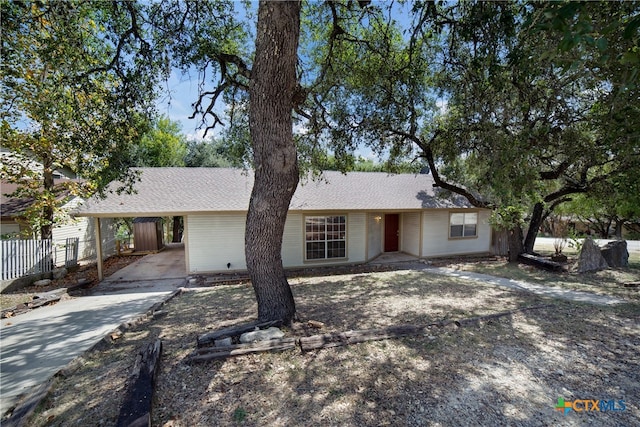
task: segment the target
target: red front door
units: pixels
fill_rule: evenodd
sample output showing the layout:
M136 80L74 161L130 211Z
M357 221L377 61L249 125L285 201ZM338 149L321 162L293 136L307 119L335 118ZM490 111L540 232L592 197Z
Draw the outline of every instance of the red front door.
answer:
M399 214L385 214L385 227L384 250L386 252L394 252L399 250Z

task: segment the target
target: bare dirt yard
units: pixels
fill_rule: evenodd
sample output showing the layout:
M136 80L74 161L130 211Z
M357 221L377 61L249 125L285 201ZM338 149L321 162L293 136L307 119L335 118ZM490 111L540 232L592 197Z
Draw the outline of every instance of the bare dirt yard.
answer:
M629 269L597 273L590 277L590 290L623 298L626 304L605 307L555 300L496 286L411 269L290 279L301 321L316 320L326 325L318 331L299 326L284 330L288 337L406 324L425 325L444 320L456 320L542 305L546 306L463 326L432 327L425 335L357 344L302 353L299 349L242 356L203 363L187 363L187 358L195 350L197 335L254 319L257 310L251 285L245 283L187 290L165 305L166 315L141 325L84 356L66 375L57 376L51 392L30 421L28 426L115 425L137 352L159 337L163 341L163 351L153 407L153 426L458 426L499 425L522 426L559 425L640 426L640 298L638 289L623 284L640 280L640 265ZM566 402L589 400L607 402L604 410L564 411L555 409L560 397ZM581 278L565 274L550 273L539 281L582 289ZM510 271L501 260L461 266L534 276L527 268ZM600 407L578 402L576 409Z

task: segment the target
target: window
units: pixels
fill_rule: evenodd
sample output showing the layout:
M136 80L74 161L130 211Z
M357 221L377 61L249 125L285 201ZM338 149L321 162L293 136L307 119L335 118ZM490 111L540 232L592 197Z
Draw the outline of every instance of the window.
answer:
M450 213L450 238L477 237L477 219L478 215L476 211L475 213Z
M337 258L346 258L346 216L341 216L315 216L305 217L305 233L306 255L306 260L313 260Z

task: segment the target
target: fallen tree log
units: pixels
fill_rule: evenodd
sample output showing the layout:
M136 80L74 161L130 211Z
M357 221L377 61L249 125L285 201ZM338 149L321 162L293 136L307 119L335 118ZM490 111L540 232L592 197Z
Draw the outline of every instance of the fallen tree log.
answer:
M261 329L273 326L281 326L283 321L277 320L276 321L262 322L256 321L230 327L210 332L197 337L197 346L200 347L207 345L213 344L215 340L222 338L238 336L246 332L252 331L257 328Z
M38 294L32 297L30 301L2 310L0 317L5 318L11 317L28 312L32 309L40 307L58 301L67 294L67 288L62 288Z
M36 308L50 303L59 301L63 296L67 295L67 288L62 288L57 290L35 295L31 302L27 303L27 307L32 308Z
M151 426L151 406L155 383L156 376L158 371L160 358L162 350L162 343L159 339L150 344L143 350L139 354L133 369L128 390L121 408L117 423L117 427L134 427Z
M518 258L520 262L550 271L559 272L565 271L567 269L566 265L556 262L544 258L529 254L524 253L520 254Z
M196 350L196 354L189 357L186 361L195 362L202 362L229 357L253 353L269 351L282 351L295 348L297 339L295 338L284 338L282 339L273 339L247 344L239 344L227 346L201 348Z

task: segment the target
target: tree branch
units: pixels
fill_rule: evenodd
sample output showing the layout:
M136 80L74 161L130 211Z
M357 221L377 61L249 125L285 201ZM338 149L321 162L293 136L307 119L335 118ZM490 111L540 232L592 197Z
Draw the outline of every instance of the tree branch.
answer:
M438 171L431 146L438 136L440 132L436 131L428 143L425 142L415 135L404 132L405 131L392 130L391 133L409 140L415 144L421 149L423 153L422 157L426 159L432 174L436 186L460 195L466 198L473 207L492 209L493 205L485 201L479 199L463 187L452 184L442 179Z

